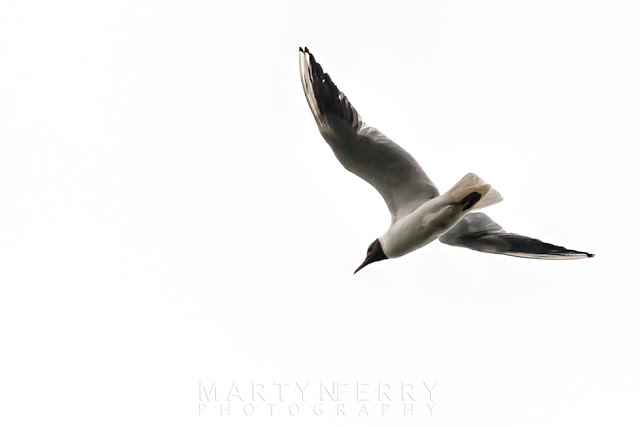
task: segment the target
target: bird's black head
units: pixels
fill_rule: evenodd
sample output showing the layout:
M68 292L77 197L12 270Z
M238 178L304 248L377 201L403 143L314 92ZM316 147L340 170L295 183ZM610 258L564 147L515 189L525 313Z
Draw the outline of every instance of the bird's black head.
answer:
M376 239L368 248L366 257L363 263L358 267L354 273L356 273L367 265L374 262L382 260L389 259L384 253L379 239Z

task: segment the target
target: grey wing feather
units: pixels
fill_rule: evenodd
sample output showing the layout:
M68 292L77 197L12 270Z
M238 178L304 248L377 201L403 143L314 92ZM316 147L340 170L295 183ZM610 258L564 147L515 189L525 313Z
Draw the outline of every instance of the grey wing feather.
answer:
M299 54L301 79L306 98L322 135L332 149L336 157L345 168L369 183L383 196L394 221L410 213L425 202L439 195L437 189L415 159L407 152L376 129L365 124L356 110L345 96L337 87L308 50L300 48Z
M519 257L542 259L575 259L595 256L593 254L569 249L517 234L507 232L484 213L474 212L466 215L453 227L438 238L441 242L450 245L464 247L474 250L489 253L501 254Z

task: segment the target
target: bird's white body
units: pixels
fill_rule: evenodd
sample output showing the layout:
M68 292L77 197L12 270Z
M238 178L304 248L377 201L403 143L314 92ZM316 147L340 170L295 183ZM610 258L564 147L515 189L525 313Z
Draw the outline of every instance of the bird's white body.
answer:
M390 258L396 258L407 254L428 244L453 227L468 211L492 205L502 200L500 194L476 175L472 173L468 173L453 187L446 193L428 200L409 214L393 221L386 233L379 238L384 254ZM471 193L477 194L478 199L470 206L462 200Z
M446 193L428 201L410 214L394 222L387 231L379 239L385 255L391 259L405 255L430 243L455 225L464 216L463 206L454 204L458 201L453 201Z

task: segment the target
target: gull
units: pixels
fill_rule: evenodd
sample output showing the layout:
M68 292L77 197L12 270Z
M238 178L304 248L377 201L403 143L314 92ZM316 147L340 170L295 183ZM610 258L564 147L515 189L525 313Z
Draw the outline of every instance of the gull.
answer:
M475 174L468 173L448 191L442 195L415 159L410 154L379 131L363 122L359 114L306 47L299 49L300 74L305 96L320 132L344 168L371 184L383 196L391 215L391 224L388 230L369 245L364 262L355 270L354 274L373 262L400 257L424 246L438 238L444 244L463 247L482 252L537 259L577 259L595 256L593 254L569 249L517 234L507 232L487 215L476 210L496 204L503 199L499 193Z

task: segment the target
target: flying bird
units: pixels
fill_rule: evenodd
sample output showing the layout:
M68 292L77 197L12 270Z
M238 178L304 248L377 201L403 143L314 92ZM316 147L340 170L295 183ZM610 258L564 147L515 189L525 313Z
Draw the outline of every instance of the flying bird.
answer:
M307 48L299 48L300 75L305 95L320 132L333 151L337 159L345 168L370 184L381 194L389 209L392 219L389 229L369 245L364 262L355 270L354 274L369 264L383 260L400 257L424 246L437 238L444 244L463 247L482 252L537 259L576 259L595 256L590 253L568 249L517 234L507 232L487 215L476 210L498 203L503 199L499 193L475 174L468 173L446 193L441 194L415 159L410 154L379 131L363 122L360 116L344 94L338 88Z

